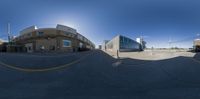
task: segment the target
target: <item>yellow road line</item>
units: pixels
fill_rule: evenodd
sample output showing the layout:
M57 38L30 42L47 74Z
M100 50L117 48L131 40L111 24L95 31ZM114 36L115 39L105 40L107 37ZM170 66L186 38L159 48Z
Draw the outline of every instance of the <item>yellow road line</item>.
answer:
M58 66L47 68L37 69L23 68L11 65L5 63L1 61L0 60L0 65L4 66L8 68L20 71L27 72L43 72L48 71L59 70L65 68L69 66L77 63L84 59L88 56L92 54L87 54L89 55L84 56L79 59L66 64Z

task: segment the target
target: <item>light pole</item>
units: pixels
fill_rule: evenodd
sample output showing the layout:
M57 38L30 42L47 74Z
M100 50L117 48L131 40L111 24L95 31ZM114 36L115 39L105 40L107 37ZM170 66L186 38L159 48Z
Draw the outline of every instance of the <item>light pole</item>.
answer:
M172 42L170 37L168 43L169 43L169 47L171 50L171 44Z
M10 23L7 24L7 28L8 40L9 45L10 44L11 38L9 37L11 37L10 24Z

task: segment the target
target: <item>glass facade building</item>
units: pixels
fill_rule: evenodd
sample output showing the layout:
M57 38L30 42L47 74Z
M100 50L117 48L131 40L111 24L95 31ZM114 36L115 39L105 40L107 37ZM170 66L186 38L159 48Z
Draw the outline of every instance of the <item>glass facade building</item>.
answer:
M141 44L137 42L136 41L124 36L119 35L115 37L107 43L106 42L106 47L107 49L105 50L113 51L117 51L117 50L122 52L125 51L140 51L144 49L141 48Z
M137 42L127 37L123 36L119 36L119 51L132 51L141 50L141 45Z
M131 39L124 36L120 36L120 41L119 46L120 44L120 49L139 49L140 47L140 45L138 44L139 43Z

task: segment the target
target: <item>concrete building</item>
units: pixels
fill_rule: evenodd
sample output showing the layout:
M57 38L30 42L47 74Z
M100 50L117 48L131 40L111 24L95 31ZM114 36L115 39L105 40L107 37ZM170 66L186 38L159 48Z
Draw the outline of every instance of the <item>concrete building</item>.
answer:
M99 45L98 48L99 49L101 50L102 49L102 45Z
M0 45L4 44L3 43L3 40L0 39Z
M4 40L0 40L0 52L6 52L8 43L3 41Z
M32 26L25 29L21 31L19 36L15 37L12 42L13 42L17 45L23 47L23 50L27 52L71 52L87 50L94 49L95 47L95 45L89 40L85 37L79 33L74 29L70 27L62 25L57 25L56 28L37 28L36 26Z
M194 45L194 49L197 53L198 52L200 51L200 39L195 39L193 43L194 44L193 47Z
M104 40L102 46L102 50L104 50L105 52L106 48L106 44L110 41L108 40Z
M135 41L127 37L120 35L117 36L113 38L113 39L106 43L105 44L105 50L108 51L117 51L117 50L121 52L126 51L142 51L144 49L141 44L141 43Z

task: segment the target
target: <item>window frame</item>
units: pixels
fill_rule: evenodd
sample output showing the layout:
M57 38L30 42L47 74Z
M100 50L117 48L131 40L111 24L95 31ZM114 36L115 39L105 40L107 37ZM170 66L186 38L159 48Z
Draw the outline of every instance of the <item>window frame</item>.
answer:
M42 32L38 31L37 34L37 36L43 36L44 34L44 32Z
M62 40L63 44L63 47L70 47L72 46L72 42L70 40ZM67 46L65 44L66 41L70 44Z

